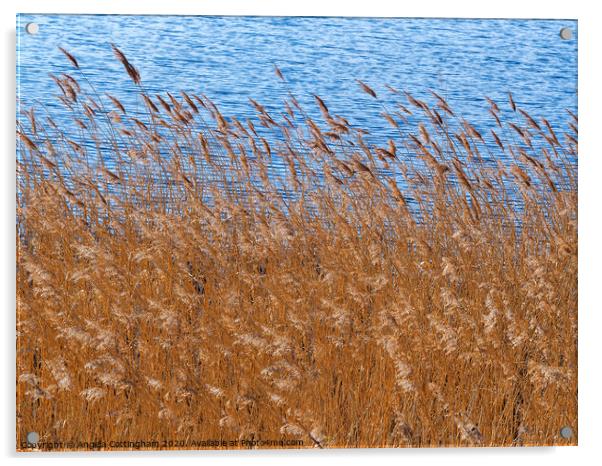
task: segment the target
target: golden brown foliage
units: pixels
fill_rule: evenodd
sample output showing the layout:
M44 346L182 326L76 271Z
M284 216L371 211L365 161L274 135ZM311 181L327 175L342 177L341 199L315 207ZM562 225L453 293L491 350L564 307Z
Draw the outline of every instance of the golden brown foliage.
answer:
M435 103L450 118L444 121L435 108L406 94L416 113L424 115L421 126L395 125L388 147L371 146L344 118L330 113L323 99L315 96L325 121L312 122L292 96L282 123L253 100L259 124L226 119L206 96L157 97L161 112L148 94L140 95L151 113L135 120L115 97L109 97L120 112L105 119L98 111L103 105L82 92L64 103L81 109L84 139L73 142L66 134L49 137L43 121L31 121L18 127L21 143L18 167L17 349L17 447L29 431L39 431L42 441L96 441L152 439L297 439L312 447L463 446L574 444L558 435L562 426L577 427L577 227L576 133L559 140L546 120L541 126L524 112L528 128L513 120L505 123L502 111L492 102L499 125L492 142L484 140L474 127L458 119L441 95ZM117 47L113 50L137 85L142 78ZM93 153L100 141L111 153ZM361 88L376 100L376 93L360 81ZM517 133L531 145L516 143Z

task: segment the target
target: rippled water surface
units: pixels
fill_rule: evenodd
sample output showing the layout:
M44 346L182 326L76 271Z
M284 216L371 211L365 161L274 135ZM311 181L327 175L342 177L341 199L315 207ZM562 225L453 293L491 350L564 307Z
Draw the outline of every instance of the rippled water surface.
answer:
M432 101L427 90L432 89L445 96L457 112L480 128L491 126L485 95L507 106L507 92L511 91L519 105L535 116L547 118L556 128L564 128L567 122L566 108L576 112L577 94L577 22L565 20L484 20L266 17L119 16L103 15L20 15L17 22L18 50L18 92L23 106L42 105L58 120L71 118L56 98L59 93L48 73L73 72L72 66L57 48L63 47L75 55L87 77L101 95L108 91L124 101L129 108L142 108L131 82L113 55L110 46L111 41L122 49L141 74L145 88L151 93L183 90L205 94L217 103L225 115L245 118L255 113L247 98L252 97L272 111L280 111L287 90L272 71L275 64L283 71L292 91L311 114L319 113L311 95L318 94L326 101L331 111L344 116L353 124L369 129L375 137L386 136L390 128L379 115L384 110L381 105L359 90L356 79L364 80L386 99L385 83ZM27 35L24 27L27 22L39 23L38 35ZM572 40L561 40L559 30L568 26L573 32Z

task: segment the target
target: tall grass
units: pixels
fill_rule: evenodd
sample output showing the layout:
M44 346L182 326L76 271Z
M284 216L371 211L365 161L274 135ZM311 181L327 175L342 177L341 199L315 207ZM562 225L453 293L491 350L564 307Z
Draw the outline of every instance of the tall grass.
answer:
M291 93L277 115L254 101L256 123L225 117L207 96L184 93L151 95L134 65L115 46L114 51L137 88L145 111L134 116L116 96L101 94L89 84L75 56L65 53L75 72L55 77L63 104L75 116L72 125L60 124L39 109L23 111L18 122L17 201L17 445L20 449L28 431L37 431L41 442L232 439L296 439L311 447L461 446L576 444L558 434L563 425L577 429L577 118L570 114L566 134L519 109L510 95L507 103L489 101L493 130L484 135L454 112L444 98L432 92L432 105L392 88L383 96L361 81L357 89L381 108L391 130L388 144L370 144L365 131L329 111L327 98L315 97L321 119L312 119Z

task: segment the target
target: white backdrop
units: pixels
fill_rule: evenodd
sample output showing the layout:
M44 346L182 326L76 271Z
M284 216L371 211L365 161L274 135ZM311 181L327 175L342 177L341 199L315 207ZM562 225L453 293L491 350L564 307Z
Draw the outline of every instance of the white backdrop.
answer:
M1 50L0 73L2 97L1 122L3 151L0 155L0 208L1 236L0 278L3 327L1 348L3 367L1 390L2 422L0 426L1 453L9 465L21 458L20 464L41 460L51 464L79 462L88 457L93 463L124 462L149 465L175 461L188 464L203 462L226 464L305 464L310 462L316 465L337 463L356 464L375 462L382 464L480 464L497 465L541 463L564 466L593 463L595 456L601 456L600 397L602 391L600 372L602 310L597 300L597 292L602 289L600 223L602 156L600 138L602 130L599 113L602 109L600 86L602 79L600 60L602 43L600 18L594 2L505 0L497 2L458 0L418 0L410 4L388 0L304 0L297 2L282 0L146 0L142 1L108 0L69 1L65 0L1 0ZM579 447L503 449L359 450L299 451L82 453L15 454L15 179L15 17L16 13L82 13L284 15L517 18L575 18L579 20L579 116L580 122L579 207Z

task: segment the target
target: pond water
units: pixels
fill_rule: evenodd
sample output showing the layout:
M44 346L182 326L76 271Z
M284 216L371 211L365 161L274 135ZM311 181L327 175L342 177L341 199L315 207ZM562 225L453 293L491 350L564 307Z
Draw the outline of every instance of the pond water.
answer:
M290 88L311 116L320 115L312 94L322 96L332 113L344 116L353 124L369 130L374 139L390 137L391 128L380 115L383 105L359 90L356 79L364 80L387 102L386 83L434 104L429 88L444 96L456 112L483 131L493 125L485 95L499 102L503 112L509 112L507 93L511 91L517 104L536 117L546 117L559 132L565 129L568 121L566 110L577 111L577 22L572 20L387 19L377 18L138 16L96 15L26 15L17 17L17 58L18 92L22 108L43 105L58 122L73 126L72 115L57 100L59 92L49 74L73 73L73 67L57 47L63 47L76 56L87 78L101 95L109 92L122 100L130 111L143 108L131 81L113 55L110 43L115 43L139 70L146 90L151 94L183 90L208 96L219 106L224 115L243 119L255 115L249 96L262 104L270 111L283 112L282 102ZM274 64L279 67L287 78L288 88L274 75ZM30 35L24 29L30 21L39 24L38 34ZM571 28L571 40L560 39L561 28Z

